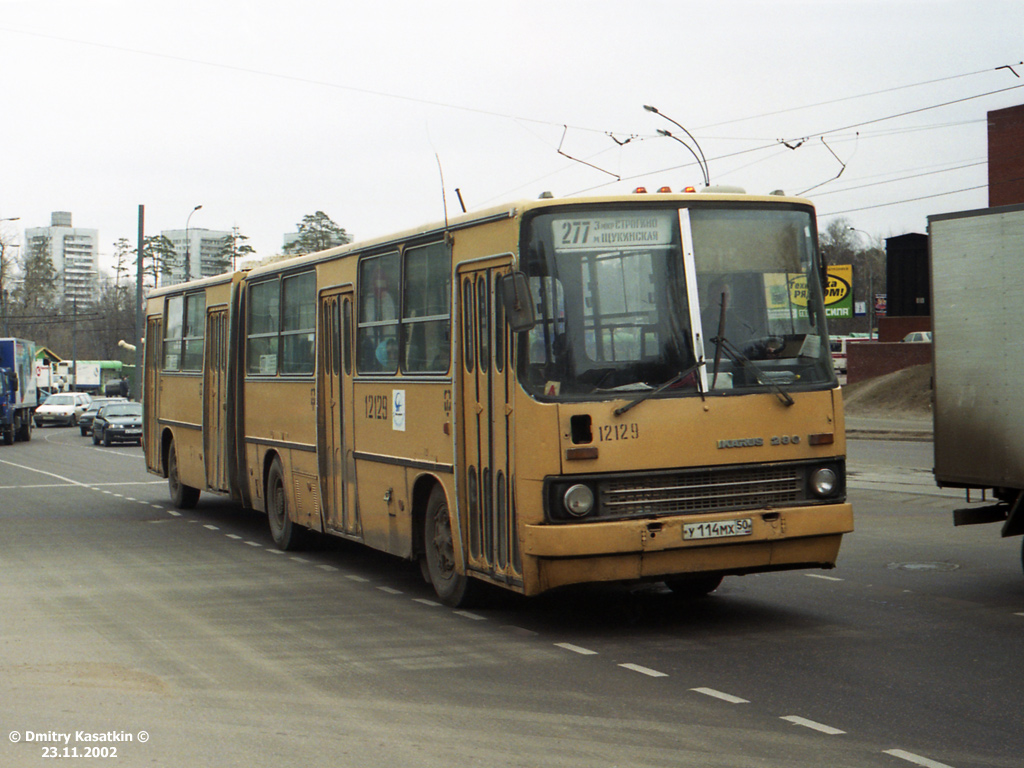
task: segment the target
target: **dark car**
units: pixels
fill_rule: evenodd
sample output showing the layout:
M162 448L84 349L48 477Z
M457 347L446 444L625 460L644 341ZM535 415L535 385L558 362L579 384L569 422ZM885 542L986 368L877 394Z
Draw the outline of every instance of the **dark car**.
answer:
M93 398L91 403L79 418L78 422L82 436L87 436L91 433L92 423L98 411L105 405L112 402L127 402L127 398L119 397L100 397L98 398Z
M142 439L142 404L132 402L116 402L104 405L97 413L92 423L92 439L94 444L102 443L108 447L115 442L131 442L141 445Z

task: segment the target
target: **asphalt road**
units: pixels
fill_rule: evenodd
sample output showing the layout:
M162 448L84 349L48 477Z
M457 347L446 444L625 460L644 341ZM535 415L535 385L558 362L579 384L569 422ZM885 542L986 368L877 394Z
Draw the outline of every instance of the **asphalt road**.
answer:
M194 766L730 766L925 766L1020 766L1024 737L1024 591L1019 540L1000 540L996 526L953 529L950 512L961 498L931 487L928 444L850 443L851 490L857 529L845 542L837 570L733 577L706 600L683 602L657 585L578 588L527 600L505 595L472 612L439 606L416 566L336 540L297 555L274 550L263 517L204 494L197 510L179 514L169 507L165 482L146 474L140 448L97 448L72 429L35 430L33 442L0 449L0 766L45 766L50 755L94 754L92 764Z

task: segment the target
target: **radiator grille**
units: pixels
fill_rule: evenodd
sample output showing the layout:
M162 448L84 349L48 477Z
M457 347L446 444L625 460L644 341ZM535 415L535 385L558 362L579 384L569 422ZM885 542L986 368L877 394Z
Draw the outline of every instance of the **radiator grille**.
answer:
M600 517L627 517L639 515L681 514L778 507L795 503L806 498L803 465L786 464L769 466L714 468L667 474L619 477L598 482Z

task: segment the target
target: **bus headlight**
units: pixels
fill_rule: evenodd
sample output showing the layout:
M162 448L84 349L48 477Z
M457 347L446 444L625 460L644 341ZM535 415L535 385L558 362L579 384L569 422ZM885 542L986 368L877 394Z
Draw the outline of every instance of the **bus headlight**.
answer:
M810 480L810 487L815 496L822 498L830 497L836 491L838 483L838 478L836 473L833 469L825 467L815 470L812 474Z
M576 484L567 489L563 497L563 504L566 510L572 515L576 517L581 517L585 516L591 512L594 506L594 493L588 486L581 484Z

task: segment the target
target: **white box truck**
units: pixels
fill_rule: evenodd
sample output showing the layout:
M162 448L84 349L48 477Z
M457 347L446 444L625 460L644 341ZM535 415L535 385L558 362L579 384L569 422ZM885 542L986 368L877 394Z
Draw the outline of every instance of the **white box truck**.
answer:
M1024 357L1020 352L1024 311L1024 204L933 216L928 218L933 321L934 429L935 477L939 486L967 489L968 498L979 500L953 512L955 525L1001 522L1002 537L1024 535Z

